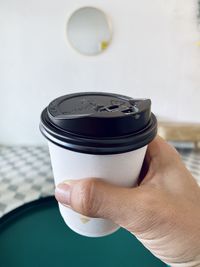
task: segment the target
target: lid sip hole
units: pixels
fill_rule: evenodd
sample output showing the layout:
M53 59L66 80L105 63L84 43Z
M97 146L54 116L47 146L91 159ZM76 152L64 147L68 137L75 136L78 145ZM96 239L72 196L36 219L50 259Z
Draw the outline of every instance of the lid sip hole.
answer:
M118 105L110 105L112 106L103 107L98 110L100 112L112 112L119 111L120 106ZM125 107L125 109L120 111L123 113L126 114L134 113L135 111L134 107Z
M119 108L119 105L114 105L107 107L109 110L114 110Z
M110 106L101 108L99 111L102 112L111 112L118 111L119 105L112 105Z
M135 112L136 111L132 108L127 108L129 109L122 110L123 113L128 114Z

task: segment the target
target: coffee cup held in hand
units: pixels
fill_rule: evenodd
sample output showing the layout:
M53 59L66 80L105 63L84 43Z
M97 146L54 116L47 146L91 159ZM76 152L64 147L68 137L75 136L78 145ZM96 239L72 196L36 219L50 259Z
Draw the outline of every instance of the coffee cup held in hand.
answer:
M50 154L55 183L57 185L65 180L72 180L92 177L99 178L114 184L129 187L135 186L142 166L148 143L152 141L156 135L157 131L157 120L153 113L151 113L151 101L148 99L135 99L125 96L115 94L105 93L86 92L66 95L53 100L42 112L41 117L40 129L43 134L48 140ZM107 219L85 217L69 208L59 204L60 213L68 226L76 232L85 236L96 237L107 235L112 233L117 230L119 226Z

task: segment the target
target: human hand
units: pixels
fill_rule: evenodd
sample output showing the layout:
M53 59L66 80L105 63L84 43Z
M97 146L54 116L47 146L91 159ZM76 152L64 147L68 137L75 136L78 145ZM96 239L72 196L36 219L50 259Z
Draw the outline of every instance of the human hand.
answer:
M182 162L178 152L161 138L157 136L149 145L143 166L140 179L140 184L134 188L126 188L112 185L104 182L99 179L94 179L90 178L73 181L67 184L59 184L56 190L56 198L60 203L71 206L72 209L84 215L92 217L98 217L110 219L121 226L125 228L133 234L156 256L164 262L173 267L187 267L200 266L200 189L190 173Z

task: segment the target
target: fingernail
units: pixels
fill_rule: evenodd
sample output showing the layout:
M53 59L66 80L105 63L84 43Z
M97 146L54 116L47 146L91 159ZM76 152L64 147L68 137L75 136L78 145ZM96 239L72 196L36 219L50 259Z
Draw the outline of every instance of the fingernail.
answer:
M58 185L57 186L55 190L55 196L57 200L57 201L66 206L70 206L70 194L71 188L70 183L62 182L64 183L62 183Z

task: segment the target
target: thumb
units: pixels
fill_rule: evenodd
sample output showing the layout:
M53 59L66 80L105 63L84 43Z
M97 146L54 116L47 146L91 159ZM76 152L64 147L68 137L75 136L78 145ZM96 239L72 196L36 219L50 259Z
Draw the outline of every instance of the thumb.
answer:
M67 181L60 184L56 187L55 196L57 200L62 204L70 206L74 210L86 216L93 217L105 218L110 219L116 223L124 227L128 225L131 221L134 216L141 208L142 202L146 200L139 188L126 188L112 185L103 181L99 179L83 179L81 180L71 181Z

